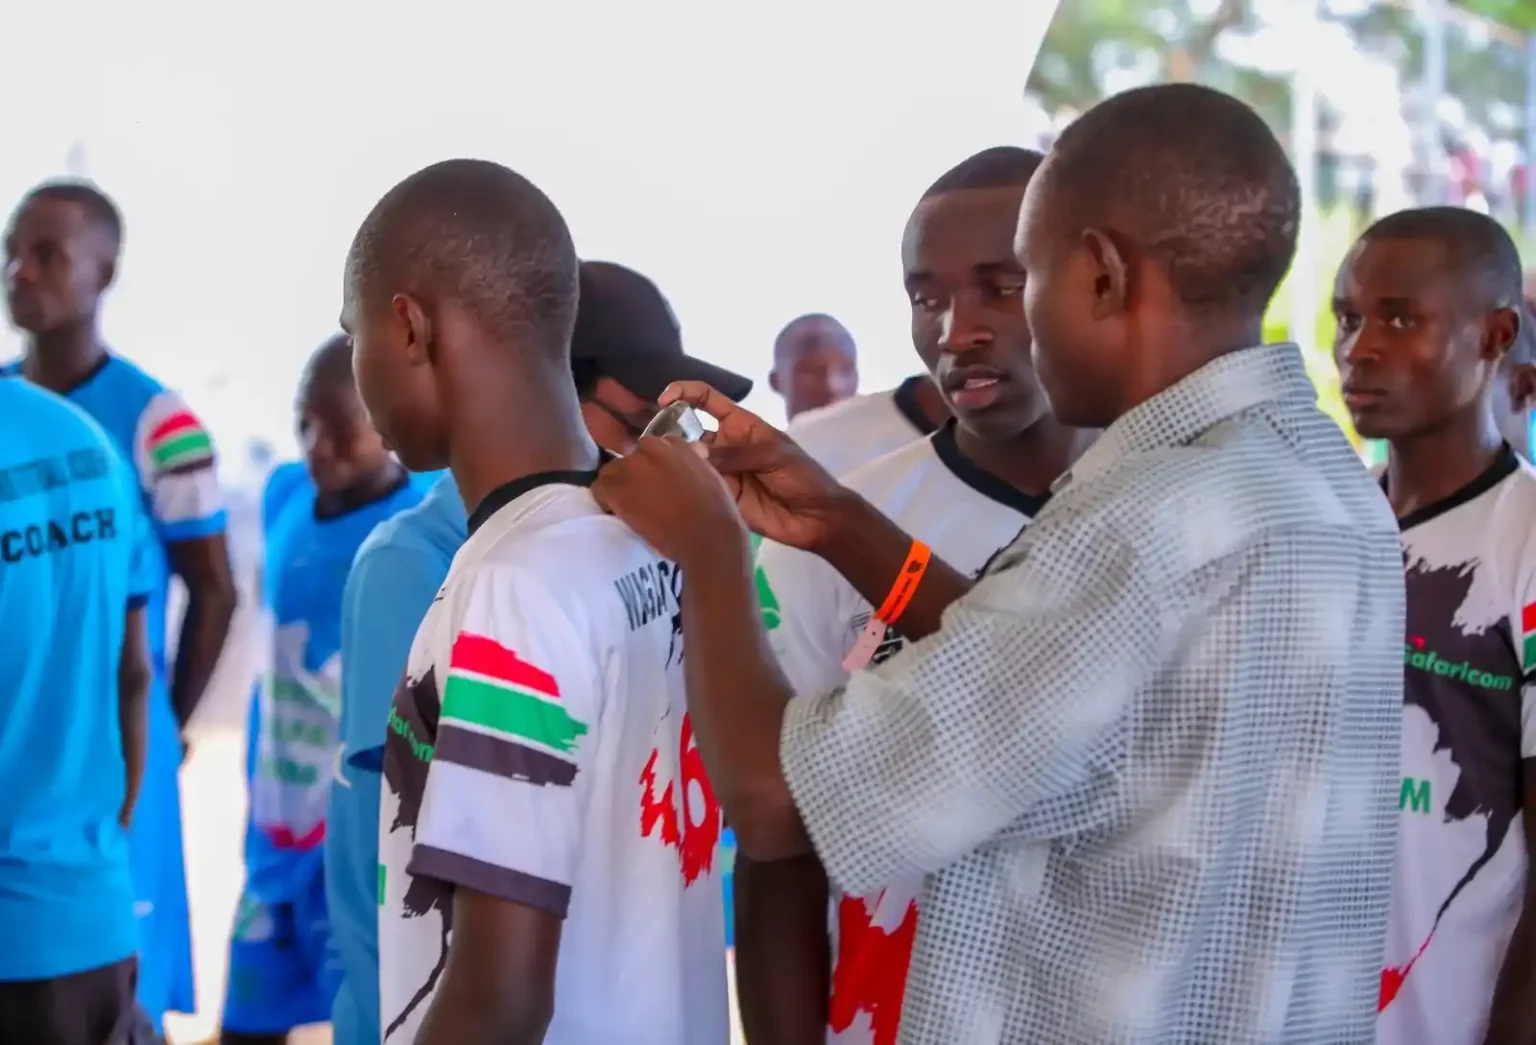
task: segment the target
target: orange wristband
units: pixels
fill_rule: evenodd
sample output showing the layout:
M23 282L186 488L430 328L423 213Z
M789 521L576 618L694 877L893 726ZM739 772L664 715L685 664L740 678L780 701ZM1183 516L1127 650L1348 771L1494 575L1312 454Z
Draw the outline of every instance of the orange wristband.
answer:
M894 581L890 591L874 616L886 625L894 624L908 606L931 560L931 549L923 542L914 539L905 562Z
M843 662L844 669L850 672L860 670L869 663L884 637L888 625L893 624L907 608L931 560L931 549L923 542L914 540L904 563L883 603L871 617Z

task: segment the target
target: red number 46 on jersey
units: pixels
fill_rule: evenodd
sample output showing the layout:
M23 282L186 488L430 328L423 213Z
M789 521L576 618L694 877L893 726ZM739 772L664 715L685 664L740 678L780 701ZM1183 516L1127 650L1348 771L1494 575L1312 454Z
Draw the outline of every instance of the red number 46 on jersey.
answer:
M677 780L665 780L659 796L657 775L661 752L654 748L639 778L642 787L640 824L643 837L656 837L664 845L677 849L681 872L686 888L711 870L721 833L721 813L695 742L690 717L685 713L682 717L677 750Z

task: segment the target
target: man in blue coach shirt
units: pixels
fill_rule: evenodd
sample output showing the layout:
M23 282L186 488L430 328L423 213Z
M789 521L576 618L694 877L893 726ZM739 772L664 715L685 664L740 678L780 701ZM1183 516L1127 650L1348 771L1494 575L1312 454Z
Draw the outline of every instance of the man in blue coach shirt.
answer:
M360 548L348 579L342 606L342 762L331 788L325 852L327 900L343 979L332 1011L335 1045L361 1045L380 1041L377 930L379 799L382 752L390 704L417 629L467 535L467 513L451 476L445 474L423 501L379 525ZM586 424L595 443L612 453L628 453L657 408L654 401L668 384L680 380L704 380L738 401L753 387L748 379L684 354L678 324L665 298L648 279L624 267L604 262L582 263L578 312L572 343L573 370Z
M0 785L0 918L6 943L0 946L0 1041L44 1045L86 1042L127 1045L134 1033L138 935L127 831L144 770L151 671L144 611L155 582L148 555L149 531L137 483L104 431L78 408L22 379L0 377L0 634Z

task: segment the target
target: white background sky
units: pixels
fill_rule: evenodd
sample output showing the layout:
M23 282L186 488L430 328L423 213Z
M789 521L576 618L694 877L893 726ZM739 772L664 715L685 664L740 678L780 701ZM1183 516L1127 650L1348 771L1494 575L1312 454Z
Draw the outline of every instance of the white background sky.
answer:
M444 157L477 156L504 162L535 180L565 212L583 256L623 262L652 276L675 305L690 350L763 381L751 404L776 418L780 407L765 385L772 335L793 314L820 309L841 317L858 338L865 389L889 386L915 368L899 271L899 233L913 202L930 181L973 150L1027 139L1022 89L1050 5L1042 0L951 0L942 11L859 0L779 0L769 5L704 0L418 3L283 0L256 6L157 0L0 5L10 88L0 198L13 201L31 182L62 171L72 140L84 141L88 173L119 201L127 218L127 247L121 282L107 308L107 334L115 346L188 394L225 440L260 432L288 439L291 393L301 359L335 326L343 255L356 225L380 194L409 172Z

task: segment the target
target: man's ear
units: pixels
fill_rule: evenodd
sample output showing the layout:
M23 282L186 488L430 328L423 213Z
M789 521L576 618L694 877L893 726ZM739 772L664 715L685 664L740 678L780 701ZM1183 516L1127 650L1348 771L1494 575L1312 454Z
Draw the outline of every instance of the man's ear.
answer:
M1105 319L1128 311L1131 290L1129 265L1125 256L1112 236L1100 229L1088 228L1083 233L1083 242L1092 266L1093 292L1092 318Z
M783 393L780 387L779 373L775 368L770 370L768 377L768 382L771 390L782 397Z
M1536 331L1522 329L1524 325L1521 309L1511 307L1492 310L1485 319L1481 352L1483 358L1491 362L1496 362L1512 349L1520 338L1529 338L1536 335Z
M98 294L103 293L112 286L115 281L117 265L116 257L108 257L100 264Z
M392 311L405 328L407 361L411 365L431 365L435 360L434 324L419 301L409 294L396 294L391 300Z

